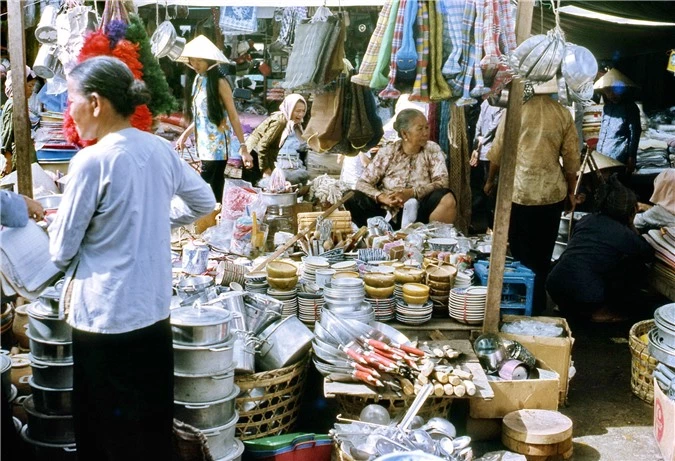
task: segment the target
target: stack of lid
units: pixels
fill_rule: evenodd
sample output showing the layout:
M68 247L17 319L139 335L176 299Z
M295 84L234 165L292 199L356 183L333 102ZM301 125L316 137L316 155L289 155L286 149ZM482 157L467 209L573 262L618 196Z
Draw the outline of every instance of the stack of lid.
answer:
M245 285L245 290L248 292L262 294L266 294L269 286L267 281L266 272L251 272L244 275Z

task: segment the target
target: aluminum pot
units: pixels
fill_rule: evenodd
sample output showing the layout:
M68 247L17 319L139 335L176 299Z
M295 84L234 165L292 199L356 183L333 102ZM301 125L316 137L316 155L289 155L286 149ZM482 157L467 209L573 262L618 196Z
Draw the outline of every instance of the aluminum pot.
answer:
M232 316L228 311L221 308L209 307L194 307L186 306L171 310L171 323L174 343L183 345L194 346L204 346L217 344L221 344L229 339L230 327L229 327Z
M32 397L28 397L24 402L23 406L27 414L28 420L29 431L28 435L33 439L48 443L63 444L75 442L75 437L73 419L73 415L49 415L37 411Z
M45 79L49 79L53 78L55 74L54 70L58 61L56 54L56 46L48 44L43 44L40 48L33 65L33 70L36 75Z
M56 286L52 286L44 290L38 297L39 302L42 306L45 315L50 314L59 315L60 288Z
M226 398L216 401L197 404L178 401L174 401L174 417L183 422L199 429L208 429L221 426L224 421L231 421L234 416L238 421L238 415L235 409L235 400L240 391L239 387L234 384L233 391Z
M244 300L244 295L247 294L243 291L231 291L219 295L219 299L226 310L230 311L233 315L233 319L231 323L233 330L247 330L246 319L246 306Z
M206 374L199 375L195 374L186 374L174 372L174 400L189 403L200 403L217 401L225 398L231 394L234 388L234 365L233 367L218 375Z
M48 341L33 337L30 333L28 333L31 355L39 361L54 363L55 362L61 363L68 362L72 362L72 342Z
M218 459L225 458L237 452L239 447L238 443L240 443L235 437L236 424L238 420L238 413L235 413L235 415L227 424L201 431L207 438L209 449L214 459Z
M236 374L250 374L255 372L255 344L257 340L249 332L243 331L236 331L235 334L234 351L233 360Z
M59 8L55 5L49 5L45 6L38 24L35 31L35 36L38 41L43 44L56 44L58 34L56 26L56 20Z
M265 371L278 369L292 364L298 361L309 351L313 337L312 331L306 326L295 316L290 316L269 326L264 330L258 336L262 343L259 353L256 357L256 369L260 371Z
M203 275L199 276L188 277L182 280L177 284L176 289L178 296L182 299L186 299L198 294L204 293L207 289L215 286L215 282L212 277Z
M26 309L29 317L28 326L28 334L34 338L39 340L59 342L68 342L72 341L72 328L64 319L60 319L58 315L44 315L36 305L31 305Z
M181 55L186 44L186 39L182 37L176 37L176 38L171 47L166 55L170 60L176 61Z
M264 202L266 206L270 206L289 207L294 206L297 202L297 192L285 193L272 193L262 192L263 203Z
M27 445L31 447L35 458L39 460L60 461L77 461L76 443L48 443L36 440L28 434L28 426L26 425L21 430L21 437Z
M39 360L32 353L29 357L31 361L32 375L34 383L43 387L55 389L68 389L73 387L73 362L51 362Z
M242 457L245 447L244 443L237 439L234 440L237 446L236 450L233 451L224 457L213 460L215 461L241 461Z
M230 337L226 342L209 346L186 346L178 344L173 344L174 360L174 371L186 374L219 374L231 368L233 363L234 347L234 337Z
M54 389L36 385L33 379L29 379L29 384L32 390L33 403L37 412L49 415L67 415L72 414L72 388L68 389Z
M12 362L10 357L4 354L0 356L0 380L2 391L4 396L9 396L11 392L12 380L11 381L12 371Z

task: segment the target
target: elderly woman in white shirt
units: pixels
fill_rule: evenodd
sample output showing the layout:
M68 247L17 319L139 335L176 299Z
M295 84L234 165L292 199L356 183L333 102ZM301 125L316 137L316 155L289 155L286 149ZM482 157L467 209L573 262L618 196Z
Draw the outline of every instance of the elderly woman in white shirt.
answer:
M52 261L67 274L60 302L72 330L74 366L73 410L78 459L90 460L172 459L173 364L172 337L169 316L171 281L170 227L189 223L215 209L215 199L210 187L189 165L178 157L169 143L154 135L134 129L129 120L136 106L149 101L149 93L143 82L136 80L124 62L110 57L95 57L78 64L68 75L69 110L81 138L98 142L80 151L71 162L68 181L57 216L49 229ZM175 195L185 203L180 213L172 211L171 202Z

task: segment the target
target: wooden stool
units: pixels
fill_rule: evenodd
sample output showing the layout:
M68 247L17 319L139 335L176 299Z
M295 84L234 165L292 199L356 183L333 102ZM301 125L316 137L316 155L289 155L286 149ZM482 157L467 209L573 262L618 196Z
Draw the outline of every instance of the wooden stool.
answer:
M525 455L528 461L557 461L570 459L573 453L572 432L573 424L570 418L556 411L536 410L521 410L512 412L503 417L502 428L502 443L509 449L517 453Z

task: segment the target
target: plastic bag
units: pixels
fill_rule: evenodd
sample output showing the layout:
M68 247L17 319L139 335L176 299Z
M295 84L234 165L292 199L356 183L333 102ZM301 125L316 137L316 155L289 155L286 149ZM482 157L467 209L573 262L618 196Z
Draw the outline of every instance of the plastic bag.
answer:
M237 218L234 224L230 246L230 252L244 256L250 256L252 252L252 244L251 240L252 230L252 218L249 216L242 216Z
M267 183L266 191L270 193L282 193L286 192L290 185L286 180L285 174L283 168L276 167L271 174Z
M222 249L226 250L230 248L234 222L229 220L225 220L220 222L220 223L205 230L201 235L202 239L212 246L217 249Z
M239 217L245 214L247 208L255 207L257 212L262 207L263 215L265 210L265 206L258 194L259 190L252 187L250 183L240 180L228 179L225 183L223 194L221 216L223 220L235 220ZM254 206L257 200L259 204Z

